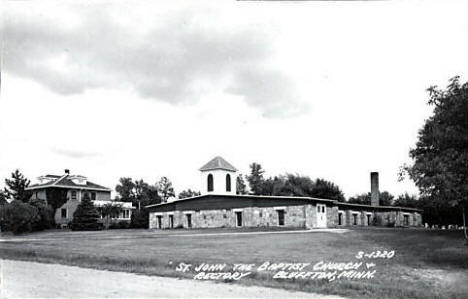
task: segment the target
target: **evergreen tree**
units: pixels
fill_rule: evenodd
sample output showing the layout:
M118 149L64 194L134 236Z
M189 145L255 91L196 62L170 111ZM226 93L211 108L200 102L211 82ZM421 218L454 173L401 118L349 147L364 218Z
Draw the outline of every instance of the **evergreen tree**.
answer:
M241 195L247 194L247 187L244 180L242 175L238 175L236 179L236 194L240 194Z
M251 172L250 175L245 176L247 181L248 181L251 192L255 195L262 195L263 191L263 186L264 180L263 175L265 171L263 170L261 165L255 162L250 165Z
M100 225L98 221L100 217L98 212L93 203L86 192L81 202L78 206L73 216L72 224L71 226L72 230L100 230Z
M6 187L4 191L8 197L14 200L19 200L26 203L28 202L32 194L33 193L24 189L29 186L30 182L17 168L15 172L11 173L11 179L5 179Z

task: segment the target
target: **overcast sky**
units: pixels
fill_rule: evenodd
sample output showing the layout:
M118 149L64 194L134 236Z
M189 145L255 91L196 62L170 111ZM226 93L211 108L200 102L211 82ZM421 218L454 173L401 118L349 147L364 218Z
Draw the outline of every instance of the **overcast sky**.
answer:
M23 1L2 2L2 68L0 110L0 180L18 167L30 179L45 174L61 174L66 167L73 173L88 176L93 182L114 188L120 176L128 176L154 183L162 176L168 176L173 182L177 193L187 188L200 190L198 168L216 155L221 155L246 175L250 162L260 162L269 175L291 172L328 179L338 184L348 197L370 190L370 171L380 171L380 189L396 194L418 192L410 181L397 182L398 167L409 161L408 150L415 145L418 130L432 111L427 105L427 88L432 85L446 86L449 78L459 74L466 81L468 70L468 1L419 1L280 2L188 1L116 2L112 3Z

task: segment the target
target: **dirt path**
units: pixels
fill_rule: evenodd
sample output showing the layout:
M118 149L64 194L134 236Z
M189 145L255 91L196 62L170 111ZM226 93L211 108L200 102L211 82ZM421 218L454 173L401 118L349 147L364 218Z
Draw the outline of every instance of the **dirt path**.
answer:
M342 298L337 296L329 296L259 287L249 287L230 284L177 279L171 278L140 275L122 272L114 272L51 264L6 260L1 260L1 271L0 298L88 298L133 297L235 297L278 298L309 298L322 299Z

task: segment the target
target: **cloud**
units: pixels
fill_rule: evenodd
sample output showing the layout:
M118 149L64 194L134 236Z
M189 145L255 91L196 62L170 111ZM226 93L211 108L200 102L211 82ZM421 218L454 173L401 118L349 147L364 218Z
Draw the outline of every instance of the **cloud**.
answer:
M56 148L52 149L52 151L57 154L71 158L79 159L86 158L90 158L98 156L100 156L100 154L95 152L91 152L78 150L74 150L59 148Z
M3 28L4 52L4 69L18 76L33 79L57 93L65 95L79 94L93 88L131 87L142 97L162 101L177 105L195 103L204 93L216 90L241 96L249 105L258 109L267 117L281 117L300 113L303 107L295 92L293 81L280 70L269 66L273 56L272 38L261 28L239 24L225 25L204 17L207 13L199 10L180 11L163 14L139 31L138 23L132 26L119 21L119 17L97 6L87 9L75 9L72 14L74 22L60 21L51 14L25 14L18 12L8 14Z

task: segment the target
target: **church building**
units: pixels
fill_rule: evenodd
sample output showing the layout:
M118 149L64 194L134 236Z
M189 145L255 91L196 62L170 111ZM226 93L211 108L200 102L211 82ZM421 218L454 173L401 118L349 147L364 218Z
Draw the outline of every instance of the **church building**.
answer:
M149 211L149 229L189 228L242 227L271 227L326 228L349 226L420 226L422 222L422 211L418 209L392 206L379 206L378 173L371 173L371 188L372 198L371 205L354 204L323 198L302 197L294 196L275 196L241 195L236 194L236 185L237 169L221 157L217 156L199 169L201 176L201 195L165 203L146 206Z

